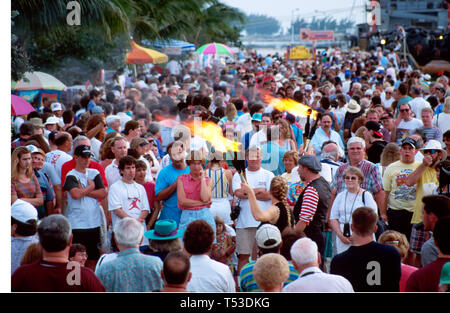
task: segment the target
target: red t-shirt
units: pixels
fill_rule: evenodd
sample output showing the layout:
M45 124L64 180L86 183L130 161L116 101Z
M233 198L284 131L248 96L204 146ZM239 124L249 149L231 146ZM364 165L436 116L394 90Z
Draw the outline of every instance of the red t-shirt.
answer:
M14 273L11 278L11 291L14 292L105 292L105 288L92 270L86 267L69 267L67 270L67 263L56 263L44 261L39 261L31 264L20 266ZM78 268L80 272L79 276L75 272ZM76 281L78 276L79 281Z
M75 168L76 164L75 160L73 159L69 161L65 163L64 163L61 169L61 186L64 186L66 176L68 172ZM103 168L99 163L92 160L91 160L88 168L95 169L99 171L104 185L105 187L109 187L106 179L105 172Z
M155 183L153 182L145 182L147 183L143 184L147 194L149 205L152 212L154 208L155 194Z

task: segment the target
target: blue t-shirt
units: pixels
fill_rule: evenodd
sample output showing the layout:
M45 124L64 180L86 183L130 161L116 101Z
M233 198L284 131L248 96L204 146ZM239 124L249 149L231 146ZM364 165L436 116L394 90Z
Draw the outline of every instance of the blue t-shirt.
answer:
M183 174L187 174L191 171L188 165L184 170L177 169L170 164L162 169L159 173L156 181L155 188L155 195L168 187L176 181L178 176ZM177 194L176 189L169 198L163 201L163 207L159 219L172 219L176 221L177 225L179 224L181 215L181 209L178 208L177 198Z

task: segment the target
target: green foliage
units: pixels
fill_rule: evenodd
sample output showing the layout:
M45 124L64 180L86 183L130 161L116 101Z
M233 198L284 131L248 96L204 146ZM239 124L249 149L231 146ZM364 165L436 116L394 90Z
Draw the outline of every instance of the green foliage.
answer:
M30 63L29 59L25 51L19 41L18 37L13 33L11 35L11 79L15 81L19 81L23 77L26 72L32 71L32 67ZM14 26L14 18L20 14L16 11L12 11L11 18L11 26Z
M272 35L280 31L281 27L281 24L276 18L265 15L253 14L247 15L247 23L245 29L248 35L252 35L256 34L267 35Z
M21 45L31 58L30 62L34 68L53 74L67 84L75 80L85 81L100 68L115 68L124 64L126 53L130 46L129 40L131 36L137 43L144 39L151 41L155 40L178 39L189 41L197 45L214 41L234 45L240 45L240 36L246 16L238 10L221 3L217 0L77 0L81 7L81 26L71 26L67 24L67 16L71 11L67 9L68 0L14 0L11 4L12 9L21 13L12 27L12 34L18 34L12 47L12 55L17 57L14 64L18 69L15 73L20 73L20 69L25 67L19 49Z

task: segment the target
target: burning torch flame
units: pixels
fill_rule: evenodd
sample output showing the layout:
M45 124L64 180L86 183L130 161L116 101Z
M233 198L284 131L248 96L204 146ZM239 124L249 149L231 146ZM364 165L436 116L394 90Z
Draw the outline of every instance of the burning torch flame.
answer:
M264 98L267 103L274 108L282 112L286 111L295 116L308 117L306 116L310 115L315 119L316 119L318 112L312 109L308 106L290 99L282 99L273 97L267 94Z
M212 122L196 120L185 124L190 130L193 134L202 138L211 143L215 150L223 152L230 151L236 152L241 150L240 149L241 142L236 142L227 138L223 136L222 128L216 124Z
M200 121L202 120L197 118L193 121L185 123L181 123L182 124L188 127L191 133L211 143L215 150L222 152L231 151L236 152L240 151L241 142L236 142L225 137L223 135L221 127L216 124L212 122L204 121ZM169 128L175 128L180 123L172 119L163 117L159 115L154 118L162 125Z

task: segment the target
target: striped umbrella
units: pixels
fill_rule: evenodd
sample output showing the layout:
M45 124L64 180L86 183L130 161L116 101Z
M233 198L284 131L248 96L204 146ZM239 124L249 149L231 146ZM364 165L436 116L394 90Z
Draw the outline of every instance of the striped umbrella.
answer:
M202 54L206 54L225 55L230 55L234 53L234 52L231 48L224 44L218 43L210 43L202 46L196 50L197 53Z
M127 54L126 59L126 64L155 64L164 63L168 61L168 56L157 51L150 49L142 47L137 44L131 39L131 44L132 50Z
M13 88L15 90L38 90L42 89L51 90L57 90L62 91L67 87L63 83L53 76L49 74L37 71L35 72L29 72L25 73L24 78L17 82Z

